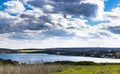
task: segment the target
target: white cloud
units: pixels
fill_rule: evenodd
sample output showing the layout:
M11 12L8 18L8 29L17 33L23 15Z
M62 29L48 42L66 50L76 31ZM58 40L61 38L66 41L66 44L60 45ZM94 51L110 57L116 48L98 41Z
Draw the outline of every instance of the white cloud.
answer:
M6 39L2 39L0 42L1 43L0 46L5 48L8 47L6 48L11 48L15 49L18 48L16 49L27 48L50 48L54 47L52 48L59 47L118 47L120 46L120 42L119 41L120 39L117 39L118 40L110 38L106 39L94 39L84 40L79 38L73 37L75 38L67 38L69 39L65 38L59 38L53 37L55 38L51 38L43 40L18 40Z
M8 7L4 11L0 11L0 47L17 48L33 48L60 47L98 47L96 46L105 47L120 47L120 24L118 20L120 20L120 8L118 7L109 12L105 12L104 9L104 1L102 0L76 0L60 0L62 1L54 0L24 0L23 2L33 8L33 10L25 10L23 3L18 0L16 1L9 1L4 4ZM91 26L87 24L86 25L87 20L82 18L87 17L88 17L95 21L103 20L108 21L110 21L106 23L102 22L99 24L95 26ZM71 18L72 15L83 16L79 18ZM8 13L17 14L17 16L13 16ZM64 7L61 7L56 5L60 5ZM74 6L70 6L71 3ZM69 10L70 8L74 10ZM78 8L74 8L78 6ZM94 20L93 16L95 16Z
M6 12L14 14L23 12L25 9L25 8L22 2L18 0L16 1L8 1L3 4L6 6L8 7L5 9Z

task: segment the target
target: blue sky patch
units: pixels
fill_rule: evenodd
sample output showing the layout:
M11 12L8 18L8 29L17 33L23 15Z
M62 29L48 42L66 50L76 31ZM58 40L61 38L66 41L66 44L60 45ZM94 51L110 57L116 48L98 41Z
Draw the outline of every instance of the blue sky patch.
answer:
M112 11L110 10L118 6L119 3L120 5L120 0L107 0L109 1L105 1L105 9L103 10L108 11Z

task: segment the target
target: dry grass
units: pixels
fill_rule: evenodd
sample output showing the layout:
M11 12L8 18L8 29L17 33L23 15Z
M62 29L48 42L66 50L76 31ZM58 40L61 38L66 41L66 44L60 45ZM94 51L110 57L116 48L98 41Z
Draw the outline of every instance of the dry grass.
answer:
M15 65L17 66L9 65L1 65L0 68L0 74L47 74L51 72L58 72L62 70L62 69L66 67L67 66L59 65L51 65L37 64L39 65L35 64L37 65Z

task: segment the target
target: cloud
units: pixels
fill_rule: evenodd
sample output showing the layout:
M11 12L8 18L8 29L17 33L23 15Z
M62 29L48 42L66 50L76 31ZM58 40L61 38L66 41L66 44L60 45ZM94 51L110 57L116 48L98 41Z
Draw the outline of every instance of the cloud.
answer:
M119 34L120 34L120 26L117 26L113 27L108 27L108 30L112 32L112 33Z
M114 34L118 34L119 36L120 32L120 24L118 20L120 20L120 7L115 7L117 8L111 9L113 10L109 12L105 12L104 16L105 20L109 21L109 23L104 24L104 23L101 25L103 29L105 29L113 33Z
M56 38L51 38L43 40L17 40L7 39L1 40L0 44L1 42L2 44L0 46L4 48L7 48L5 47L10 48L16 49L27 48L49 48L64 47L119 47L120 45L119 41L120 39L116 39L118 40L110 38L106 39L93 39L85 40L78 38L72 37L74 38L69 39L65 38L60 39L62 38L58 38L54 37Z
M30 0L32 1L28 1L26 2L32 6L42 9L45 13L60 13L68 15L68 14L71 15L83 16L90 17L95 17L99 11L104 10L100 8L100 7L104 8L102 7L104 3L102 0L95 0L97 1L89 0Z
M11 16L12 17L3 17L3 20L1 17L1 30L0 32L3 33L19 32L25 32L26 30L35 31L43 31L54 30L58 31L56 29L60 30L60 32L63 28L63 30L72 29L77 29L90 27L84 23L86 22L85 20L77 19L72 19L68 20L68 19L64 17L64 14L45 14L40 10L36 10L36 9L34 10L29 10L18 15L19 16L12 16L11 15L7 13L6 12L7 16ZM5 13L0 13L3 14L4 14ZM5 15L1 15L3 16Z
M120 8L118 7L114 8L113 10L109 12L105 12L104 9L104 1L102 0L23 0L23 2L22 2L18 0L16 1L8 1L3 4L7 6L8 7L3 10L5 11L0 11L0 45L1 47L22 48L37 48L44 47L42 48L49 47L70 47L68 46L75 47L83 47L81 46L88 47L100 46L103 47L103 46L110 47L108 46L115 47L119 47L120 45L120 41L119 43L120 37L120 24L118 20L120 19ZM102 22L96 25L92 26L86 23L88 20L83 18L89 18L93 21L102 21L100 20L106 21L110 21L105 23L103 22ZM32 10L27 10L24 5L25 4L32 8ZM71 17L74 15L75 16L81 16L75 18ZM16 13L16 16L11 15ZM112 41L113 42L115 43L113 45Z
M26 10L25 9L25 8L22 2L18 0L16 1L8 1L3 4L4 6L5 4L6 8L7 9L3 10L9 13L14 14L20 13Z

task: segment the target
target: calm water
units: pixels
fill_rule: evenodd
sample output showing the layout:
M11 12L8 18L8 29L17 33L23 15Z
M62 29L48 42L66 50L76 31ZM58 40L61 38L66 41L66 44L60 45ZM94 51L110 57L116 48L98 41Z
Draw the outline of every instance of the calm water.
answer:
M43 54L0 54L0 58L5 59L9 59L21 62L22 63L42 63L47 62L62 61L87 61L102 62L111 62L120 63L120 59L113 59L99 58L86 57L76 56L65 56L57 55Z

